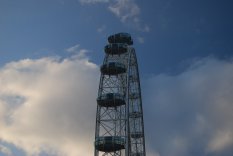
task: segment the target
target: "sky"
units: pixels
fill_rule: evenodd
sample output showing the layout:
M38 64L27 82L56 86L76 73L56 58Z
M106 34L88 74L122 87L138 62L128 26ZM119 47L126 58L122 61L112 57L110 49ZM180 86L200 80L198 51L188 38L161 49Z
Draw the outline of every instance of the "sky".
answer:
M145 129L146 148L147 156L232 156L233 150L233 50L233 2L229 0L220 1L216 0L198 0L194 1L180 0L149 0L145 1L135 0L23 0L19 1L11 0L0 0L0 152L0 156L89 156L94 154L94 146L93 148L95 124L96 102L100 73L99 68L102 64L104 56L103 48L107 43L107 37L112 34L120 32L129 32L133 38L138 60L141 82Z

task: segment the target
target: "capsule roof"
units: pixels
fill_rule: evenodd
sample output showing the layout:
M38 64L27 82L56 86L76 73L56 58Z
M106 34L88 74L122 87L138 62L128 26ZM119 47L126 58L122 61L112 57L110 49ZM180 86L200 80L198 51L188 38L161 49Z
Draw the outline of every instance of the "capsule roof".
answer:
M108 38L108 42L111 43L125 43L129 45L132 45L133 43L133 41L130 34L128 33L116 33L118 34L110 35Z

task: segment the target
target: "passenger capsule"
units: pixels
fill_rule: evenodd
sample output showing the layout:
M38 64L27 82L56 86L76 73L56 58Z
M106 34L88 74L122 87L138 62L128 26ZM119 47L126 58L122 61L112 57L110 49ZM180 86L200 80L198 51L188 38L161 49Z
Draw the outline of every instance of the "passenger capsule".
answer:
M98 97L97 100L97 104L103 107L114 107L118 106L125 105L125 103L124 96L118 93L106 93L108 94L104 94Z
M120 150L125 149L125 139L123 137L117 136L103 136L105 137L100 137L96 138L95 142L95 146L97 150L104 152L112 152Z
M106 54L117 55L117 54L119 55L127 52L128 48L127 44L123 43L113 43L109 44L105 46L105 52Z
M117 62L110 62L101 66L101 70L102 74L107 75L116 75L121 74L126 72L126 68L124 64Z

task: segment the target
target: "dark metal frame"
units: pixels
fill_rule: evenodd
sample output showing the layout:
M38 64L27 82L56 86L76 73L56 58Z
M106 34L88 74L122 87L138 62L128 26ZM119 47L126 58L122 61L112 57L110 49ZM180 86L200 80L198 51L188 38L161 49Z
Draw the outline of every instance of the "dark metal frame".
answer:
M134 48L128 45L128 49L126 53L116 54L112 55L106 53L103 63L103 65L112 62L116 62L121 63L127 68L125 73L109 75L101 73L99 88L98 93L98 97L108 93L115 93L123 95L125 101L125 105L116 106L112 107L105 107L97 104L96 120L95 139L96 140L103 137L120 137L125 138L125 144L124 149L120 150L103 152L97 150L95 142L95 151L94 156L146 156L144 131L143 114L141 94L140 83L136 54Z

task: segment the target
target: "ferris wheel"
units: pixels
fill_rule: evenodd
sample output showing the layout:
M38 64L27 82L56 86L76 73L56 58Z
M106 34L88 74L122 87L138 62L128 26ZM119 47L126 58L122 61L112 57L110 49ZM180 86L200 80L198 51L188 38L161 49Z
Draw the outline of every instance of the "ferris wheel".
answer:
M96 123L95 134L95 140L94 145L95 149L94 156L146 156L145 147L144 127L140 83L137 60L135 50L132 46L133 45L133 41L129 33L118 33L108 37L108 44L104 47L105 55L104 60L100 70L101 72L97 101Z

